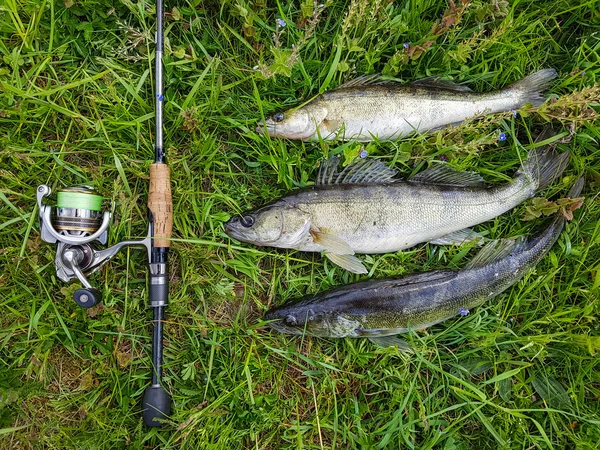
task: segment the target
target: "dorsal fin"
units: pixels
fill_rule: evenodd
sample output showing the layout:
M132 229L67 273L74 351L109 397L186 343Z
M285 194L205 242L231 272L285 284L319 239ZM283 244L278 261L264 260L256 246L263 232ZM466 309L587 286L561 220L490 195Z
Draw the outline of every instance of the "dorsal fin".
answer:
M474 92L468 86L461 85L449 80L444 80L437 77L429 77L421 79L410 82L413 86L436 89L448 90L460 92Z
M360 159L348 165L340 173L339 168L340 157L336 156L332 156L320 166L315 185L317 186L340 184L381 184L395 182L393 178L397 173L396 169L390 168L380 161L372 159Z
M345 82L336 88L334 90L348 88L365 86L382 85L388 85L395 84L393 85L404 84L399 81L391 79L387 79L382 77L378 72L377 74L366 75L360 76L351 80Z
M580 195L583 188L585 181L585 179L582 175L573 185L569 191L567 195L570 198L575 198L579 196Z
M479 268L497 261L507 256L519 245L523 242L520 238L516 240L510 239L502 239L498 240L492 241L485 245L479 253L466 265L464 269L470 269Z
M456 277L457 272L453 270L436 270L425 272L412 274L402 278L382 279L376 281L377 289L391 289L403 286L415 286L421 284L428 284L434 282L441 282L448 281ZM373 288L374 284L370 281L356 283L353 287L360 290L368 290Z
M398 85L407 84L395 79L385 78L380 74L363 75L345 82L333 90L377 85ZM452 81L441 79L438 77L428 77L410 82L409 84L418 87L442 90L447 90L459 92L474 92L467 86L458 84Z
M458 171L446 164L440 164L431 167L421 172L410 178L410 181L415 182L462 187L471 186L481 186L485 185L485 182L481 176L474 172Z

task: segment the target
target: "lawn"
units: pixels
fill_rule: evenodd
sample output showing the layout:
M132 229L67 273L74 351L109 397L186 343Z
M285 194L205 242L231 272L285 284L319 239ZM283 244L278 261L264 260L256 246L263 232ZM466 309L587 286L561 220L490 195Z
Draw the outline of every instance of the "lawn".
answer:
M323 448L470 449L596 449L600 440L600 205L597 194L600 186L600 5L599 1L542 0L383 1L267 2L263 0L168 1L165 25L165 143L172 172L174 223L170 302L165 329L165 384L174 398L173 416L163 429L145 429L138 409L151 369L145 255L139 250L124 251L90 279L104 294L103 304L85 311L71 300L78 283L61 283L54 271L55 248L40 240L35 188L43 182L55 188L81 183L93 184L115 208L109 243L146 235L146 202L154 132L154 4L144 0L4 0L0 10L0 448L319 449ZM228 239L222 228L226 219L311 183L320 160L337 152L353 158L362 148L358 143L294 142L255 133L257 120L298 104L359 75L380 73L406 82L431 75L447 78L482 92L500 88L548 66L559 72L545 105L471 121L460 127L392 142L369 143L368 154L397 168L404 178L423 169L433 160L446 159L454 168L477 171L490 183L505 183L519 167L536 134L547 124L555 128L557 150L572 152L571 161L563 177L539 194L545 198L562 197L578 175L585 173L584 203L547 257L516 286L470 314L406 336L416 350L412 355L378 347L365 340L299 338L270 331L260 319L270 305L352 281L464 266L476 252L475 248L422 245L392 254L360 256L370 274L352 275L315 254L251 246ZM527 235L543 224L544 218L524 220L530 201L475 229L491 238Z

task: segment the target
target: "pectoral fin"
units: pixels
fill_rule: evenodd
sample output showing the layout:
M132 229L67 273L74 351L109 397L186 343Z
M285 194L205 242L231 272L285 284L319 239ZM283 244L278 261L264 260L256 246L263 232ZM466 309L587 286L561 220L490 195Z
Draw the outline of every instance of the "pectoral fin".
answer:
M325 256L329 258L335 264L353 273L360 274L366 274L368 271L359 259L354 255L354 251L347 242L342 239L335 234L323 229L311 229L310 233L311 233L314 242L325 248Z
M331 253L339 255L353 255L354 251L347 242L342 239L335 234L323 229L318 229L312 228L310 232L313 238L313 242L317 243L323 247L327 253Z
M342 255L331 253L325 253L325 256L329 259L335 264L349 271L356 274L364 274L369 273L367 269L357 257L352 255Z
M483 236L469 228L464 228L466 229L456 231L440 237L429 242L436 245L458 245L469 242L478 241L483 244Z
M397 347L401 352L412 353L414 352L414 350L409 343L395 335L390 336L376 337L368 337L369 341L376 345L380 347Z
M344 125L344 122L340 120L328 120L326 117L320 124L318 128L318 132L321 136L323 138L341 131Z

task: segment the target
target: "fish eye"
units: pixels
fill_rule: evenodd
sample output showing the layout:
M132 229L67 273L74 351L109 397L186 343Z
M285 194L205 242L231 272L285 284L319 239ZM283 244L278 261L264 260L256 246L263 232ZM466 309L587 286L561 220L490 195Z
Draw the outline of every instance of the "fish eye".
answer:
M282 112L278 112L274 114L273 113L272 119L276 122L280 122L284 120L284 115Z
M240 221L241 225L247 228L252 227L255 221L253 217L248 215L241 218Z
M289 315L285 317L284 321L287 325L291 326L295 326L297 325L297 321L295 317L291 315Z

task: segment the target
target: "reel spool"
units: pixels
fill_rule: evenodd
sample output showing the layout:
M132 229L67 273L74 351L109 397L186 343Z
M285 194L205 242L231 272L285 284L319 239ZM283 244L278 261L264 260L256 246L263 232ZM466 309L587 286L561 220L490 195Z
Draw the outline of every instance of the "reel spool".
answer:
M88 244L96 240L102 244L106 244L108 230L111 216L108 211L101 213L102 203L102 197L89 186L76 186L58 191L56 208L43 204L43 198L50 196L52 191L47 185L40 185L37 191L37 202L40 209L40 225L43 241L51 243L62 242L73 245Z
M72 234L81 235L85 233L92 234L100 229L102 222L102 196L89 186L75 186L57 191L57 203L55 212L52 216L52 222L56 231Z
M108 211L102 212L103 197L89 186L74 186L57 191L56 207L42 203L43 199L51 194L51 189L45 185L40 185L37 191L37 201L39 208L41 239L47 243L58 243L55 263L57 276L63 281L68 282L76 277L85 287L75 291L74 296L76 303L85 308L90 308L102 300L101 292L93 287L87 279L88 275L98 270L123 248L127 246L144 246L150 248L150 239L122 242L103 250L98 250L96 246L106 244L111 215Z

